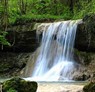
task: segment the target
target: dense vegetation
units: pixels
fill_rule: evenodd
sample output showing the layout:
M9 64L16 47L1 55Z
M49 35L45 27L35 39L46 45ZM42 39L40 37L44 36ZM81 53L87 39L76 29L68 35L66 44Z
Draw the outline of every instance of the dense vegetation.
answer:
M54 20L57 19L66 19L64 20L73 19L77 19L82 18L85 14L94 13L95 11L95 0L0 0L0 42L1 44L5 44L6 40L5 38L4 40L4 37L6 33L3 33L2 35L2 31L6 31L9 24L10 25L16 23L16 22L21 20L22 21L23 21L28 20L26 21L33 20L37 20L48 19L46 20L51 19L49 20L54 19Z
M26 19L41 19L45 18L62 19L72 19L77 18L75 19L82 18L85 14L92 13L95 11L95 0L1 0L0 3L0 10L1 14L0 17L4 16L3 17L2 21L4 26L6 24L9 22L10 23L14 23L17 19L21 18Z

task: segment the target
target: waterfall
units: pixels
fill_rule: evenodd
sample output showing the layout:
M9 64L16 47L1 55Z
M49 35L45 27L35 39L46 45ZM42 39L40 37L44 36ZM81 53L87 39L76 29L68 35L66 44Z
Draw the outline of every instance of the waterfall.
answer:
M75 36L76 35L76 31L78 23L82 22L80 21L82 20L72 20L74 21L68 20L70 21L64 21L60 22L50 23L45 25L45 23L44 26L43 31L41 44L40 48L40 52L35 65L33 73L31 75L31 79L37 80L40 81L50 81L67 80L72 80L72 74L74 71L75 66L74 64L75 62L73 57ZM42 27L43 25L39 25L38 27L38 31Z

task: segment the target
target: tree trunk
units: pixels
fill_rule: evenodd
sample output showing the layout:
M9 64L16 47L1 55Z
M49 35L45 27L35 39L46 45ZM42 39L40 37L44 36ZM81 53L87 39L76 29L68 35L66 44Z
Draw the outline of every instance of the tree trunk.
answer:
M9 22L8 19L8 0L1 0L2 10L3 8L1 15L1 22L2 30L5 31L7 30L8 22Z
M27 0L26 1L22 0L19 0L18 4L19 2L19 7L21 14L22 16L22 14L26 14L27 6Z

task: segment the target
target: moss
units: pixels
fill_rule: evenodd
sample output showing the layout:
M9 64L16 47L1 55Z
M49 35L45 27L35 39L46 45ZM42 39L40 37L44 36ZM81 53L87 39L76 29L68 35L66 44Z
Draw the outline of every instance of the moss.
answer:
M6 92L17 92L17 91L11 88Z
M9 70L10 66L8 63L4 63L3 65L3 62L0 66L0 72L3 72Z
M36 92L37 88L37 83L36 82L32 82L26 81L18 77L14 77L16 78L13 78L3 83L2 89L3 87L3 92Z
M92 82L90 83L85 86L84 85L83 91L86 92L95 92L95 82Z

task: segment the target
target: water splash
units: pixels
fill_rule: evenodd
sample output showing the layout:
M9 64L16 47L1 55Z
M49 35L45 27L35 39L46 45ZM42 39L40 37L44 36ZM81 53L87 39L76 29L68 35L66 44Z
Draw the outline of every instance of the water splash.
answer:
M33 73L31 78L27 78L30 80L33 79L37 81L37 80L40 81L50 81L67 80L71 80L72 78L72 72L75 72L73 71L75 66L74 65L74 61L73 56L75 35L76 35L77 24L81 22L81 20L73 21L69 20L71 21L67 21L52 23L49 25L45 25L44 28L42 40L41 45L40 53L37 59ZM41 25L37 27L39 28L38 29L42 26Z

